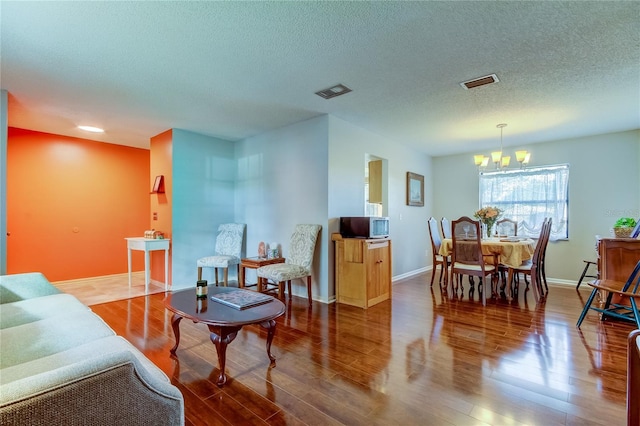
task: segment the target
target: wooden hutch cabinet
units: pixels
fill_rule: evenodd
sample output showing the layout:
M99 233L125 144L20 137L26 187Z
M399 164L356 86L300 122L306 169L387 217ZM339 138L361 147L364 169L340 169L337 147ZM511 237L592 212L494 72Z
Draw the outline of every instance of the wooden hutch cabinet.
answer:
M598 275L599 279L609 279L623 282L627 280L640 258L640 240L628 238L599 238L597 241L598 263ZM619 304L631 306L627 297L623 297L616 295L612 301ZM603 300L607 295L601 293Z
M610 279L620 281L626 281L640 259L640 240L628 238L601 238L597 240L598 262L598 274L600 279Z
M370 239L344 238L338 233L332 235L332 239L335 243L335 272L336 302L366 308L391 298L391 239Z

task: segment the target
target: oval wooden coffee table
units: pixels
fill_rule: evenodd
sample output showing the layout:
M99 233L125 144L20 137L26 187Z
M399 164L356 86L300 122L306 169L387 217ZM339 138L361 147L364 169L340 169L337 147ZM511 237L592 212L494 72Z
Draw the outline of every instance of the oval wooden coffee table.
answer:
M226 348L236 337L238 332L244 325L253 324L258 324L268 331L266 349L271 365L275 365L275 359L270 351L276 328L276 318L282 315L285 311L285 305L279 300L269 296L269 302L241 310L213 300L211 297L219 293L238 292L246 292L252 295L264 297L265 295L251 291L225 287L215 287L209 286L206 303L197 301L195 288L179 291L169 294L164 301L165 307L173 313L172 320L172 326L176 340L175 346L169 351L175 356L180 340L179 322L184 318L207 325L210 332L210 339L215 346L218 355L220 374L217 381L217 386L223 386L228 379L225 373L226 353Z

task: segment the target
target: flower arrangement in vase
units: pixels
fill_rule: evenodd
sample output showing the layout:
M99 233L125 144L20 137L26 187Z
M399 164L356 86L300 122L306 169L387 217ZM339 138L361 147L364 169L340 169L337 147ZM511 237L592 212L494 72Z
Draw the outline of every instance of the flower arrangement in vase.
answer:
M474 217L478 220L485 225L486 229L487 238L490 238L493 226L503 212L500 208L494 207L488 206L490 207L484 207L474 213Z

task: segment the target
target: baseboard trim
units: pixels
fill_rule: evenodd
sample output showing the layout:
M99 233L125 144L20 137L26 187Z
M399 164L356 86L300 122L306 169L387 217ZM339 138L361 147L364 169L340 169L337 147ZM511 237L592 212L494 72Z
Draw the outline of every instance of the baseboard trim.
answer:
M400 280L418 275L422 273L430 271L433 267L428 266L416 270L410 271L406 273L395 276L392 277L392 283Z
M80 278L68 280L54 281L51 283L71 283L80 281L95 280L106 279L116 277L128 277L128 273L121 273L117 274L112 274L99 276ZM144 277L144 271L138 271L136 272L132 272L132 277L137 277L141 276Z
M433 270L433 266L427 266L409 272L392 277L392 283L406 278L412 277L419 274ZM547 277L547 283L550 285L566 286L570 286L575 287L577 284L577 280L568 280L555 278L551 278ZM586 280L582 283L586 285Z

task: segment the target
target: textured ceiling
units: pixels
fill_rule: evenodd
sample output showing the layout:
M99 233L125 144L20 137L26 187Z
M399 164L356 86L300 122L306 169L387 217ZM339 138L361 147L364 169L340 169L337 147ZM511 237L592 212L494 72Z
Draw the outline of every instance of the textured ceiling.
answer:
M503 134L505 147L640 128L640 2L230 2L0 2L1 27L1 87L9 92L9 126L147 148L150 137L174 127L235 141L326 113L433 155L488 150L499 144L498 123L509 123ZM464 91L460 82L495 72L500 83ZM346 84L353 92L327 101L313 93L338 83ZM96 136L74 129L79 124L102 126L107 133Z

